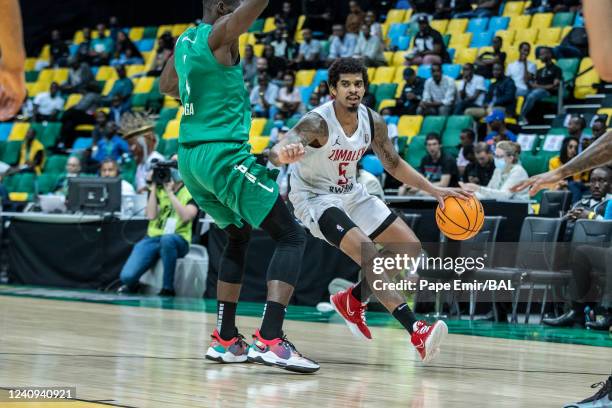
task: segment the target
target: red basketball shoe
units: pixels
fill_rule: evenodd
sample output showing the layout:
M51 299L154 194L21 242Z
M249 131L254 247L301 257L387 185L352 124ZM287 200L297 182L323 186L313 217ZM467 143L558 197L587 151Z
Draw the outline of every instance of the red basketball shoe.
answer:
M411 341L417 350L422 361L426 363L431 361L439 354L439 346L448 332L448 327L444 322L440 320L430 325L423 320L415 322L415 330L411 336Z
M342 317L353 334L360 339L372 339L371 333L366 323L365 313L367 308L367 304L361 302L352 296L352 287L330 296L330 303L338 314Z

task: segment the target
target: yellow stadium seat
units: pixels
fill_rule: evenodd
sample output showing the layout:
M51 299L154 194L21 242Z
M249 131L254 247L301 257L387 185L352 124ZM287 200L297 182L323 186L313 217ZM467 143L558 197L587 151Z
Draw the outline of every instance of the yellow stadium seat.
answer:
M520 111L521 113L522 108L525 98L524 96L520 96L517 98L516 111L516 115L517 117L520 116Z
M50 56L50 46L51 45L47 44L43 46L43 47L40 54L39 55L39 59L48 60L49 60Z
M182 106L180 106L175 116L176 121L177 120L180 120L183 114L184 110Z
M403 92L403 90L405 85L405 81L403 80L399 82L397 82L398 85L396 91L395 98L400 98Z
M172 29L172 34L174 37L178 37L179 36L188 28L189 28L189 24L175 24Z
M116 71L113 67L107 66L100 66L96 75L96 80L99 81L106 81L110 79L114 79L118 78Z
M525 9L526 2L512 1L507 1L504 8L503 16L513 16L520 15L522 14L524 9Z
M384 54L385 60L387 65L391 66L393 61L393 57L394 53L391 51L385 51Z
M142 39L144 34L144 27L132 27L129 32L128 37L133 41L138 41Z
M260 57L262 57L264 49L264 44L256 44L253 49L255 56Z
M550 27L552 22L553 17L553 13L538 13L533 15L531 22L531 27L541 29Z
M551 46L558 45L560 41L561 31L561 27L557 27L553 28L540 29L539 32L537 42L538 45L547 45Z
M508 28L509 29L519 30L528 28L530 26L531 16L529 15L520 15L518 16L513 16L510 18L510 22Z
M368 82L371 83L374 79L375 74L376 70L376 68L368 68L367 70L368 78Z
M449 44L449 48L455 48L456 50L469 47L472 37L472 33L463 33L459 34L453 34L451 37Z
M38 80L40 81L36 82L32 90L31 96L35 96L39 94L44 92L48 92L50 87L50 82L42 81Z
M265 127L267 120L266 118L254 118L251 123L250 134L249 132L250 137L259 136L261 136Z
M296 77L296 81L295 85L296 87L303 86L310 86L317 71L313 70L301 70L297 72Z
M91 38L93 39L97 39L98 37L98 31L96 30L92 30L91 34ZM110 36L110 29L106 29L105 32L105 36Z
M88 124L82 124L76 126L75 130L81 132L91 132L95 129L94 125Z
M163 25L159 26L156 37L158 38L160 37L167 31L171 33L173 28L173 26L171 25Z
M34 83L26 83L26 89L28 97L33 95L32 92L36 84Z
M298 19L297 27L296 29L294 38L295 42L299 43L303 42L302 28L304 24L306 18L305 15L300 15Z
M104 96L108 95L112 89L116 80L116 78L112 78L107 80L104 86L102 93Z
M239 45L242 46L246 45L248 41L249 34L248 33L244 33L239 36Z
M513 46L512 45L516 34L516 30L498 30L495 35L500 37L502 40L503 45L502 48L506 49Z
M577 77L575 82L574 95L577 99L584 99L586 96L594 94L596 92L592 85L599 83L600 81L599 75L595 69L592 69L583 75ZM583 72L594 65L591 58L583 58L578 71Z
M602 115L607 115L607 123L605 123L609 126L611 124L612 114L612 108L600 108L597 112L597 114Z
M568 33L572 30L573 27L571 26L565 26L567 27L563 27L562 30L560 38L562 39L566 37Z
M423 117L419 115L404 115L400 117L398 124L398 134L401 136L405 136L412 137L418 135L423 121Z
M46 68L46 69L41 70L38 77L38 81L42 81L49 82L49 83L54 80L53 79L54 74L53 69Z
M263 31L265 33L273 31L276 29L275 20L274 22L274 17L267 17L265 21Z
M468 19L452 19L449 23L446 30L446 34L451 34L451 35L464 33L467 27L468 23Z
M28 201L28 195L30 195L26 192L10 192L9 195L9 199L14 202L24 202Z
M515 44L519 44L522 42L527 42L531 44L533 49L537 38L538 32L538 28L528 28L524 29L517 30L514 41Z
M180 106L179 102L175 99L169 96L165 96L164 98L164 102L163 107L166 108L177 108Z
M432 20L429 25L441 34L445 34L446 31L449 24L449 20L445 19L441 20Z
M146 70L146 69L145 65L131 65L126 67L126 74L128 77L132 77L136 75L143 74Z
M413 14L413 9L411 8L406 10L405 9L404 20L403 18L403 23L407 23L410 22L411 19Z
M69 69L67 68L56 68L54 71L53 80L59 84L61 84L67 81L69 76Z
M253 137L249 137L249 143L251 146L251 153L254 154L261 154L268 147L269 143L269 137L265 136L257 136Z
M175 120L170 120L167 124L165 131L163 135L163 139L175 139L179 137L180 120L179 120L173 119Z
M519 59L519 53L518 46L516 47L511 47L507 49L503 50L506 52L506 65L507 65Z
M404 21L405 15L405 10L401 9L391 9L389 11L385 22L389 24L400 23Z
M77 104L79 103L82 98L82 94L70 94L64 106L64 110L67 110L73 107Z
M476 60L478 53L478 48L460 48L456 49L454 63L459 64L472 63Z
M407 67L402 65L397 67L396 68L395 74L392 82L398 84L404 82L404 79L403 74L406 68L409 68Z
M153 82L154 84L155 78L153 77L142 77L140 78L139 78L134 89L134 94L138 94L149 93L153 87Z
M14 123L10 133L7 140L10 141L21 141L25 139L25 136L30 127L30 123L24 122L17 122L15 123Z
M386 22L381 25L381 30L382 38L386 39L385 40L385 41L388 40L387 36L388 30L389 32L390 24Z
M84 42L84 38L83 31L81 30L77 30L79 31L76 31L73 37L73 43L77 45L82 44L80 43Z
M398 51L394 53L393 58L392 65L398 67L403 66L403 65L405 61L405 57L406 51Z
M371 83L373 84L390 83L392 82L396 69L395 67L378 67L375 73L374 78Z
M25 70L27 71L35 70L36 58L26 58L25 65Z
M383 100L382 100L379 106L379 112L380 112L385 108L391 107L395 107L396 105L396 100L394 99L385 99Z

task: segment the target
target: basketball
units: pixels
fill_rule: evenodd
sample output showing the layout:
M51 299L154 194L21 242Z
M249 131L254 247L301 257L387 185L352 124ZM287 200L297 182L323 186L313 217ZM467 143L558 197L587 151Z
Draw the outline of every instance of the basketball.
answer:
M442 211L439 205L436 210L436 221L439 228L446 237L455 240L466 240L472 238L479 232L483 225L484 219L484 211L482 205L478 199L473 196L469 200L465 200L454 197L446 197L444 201L445 207Z

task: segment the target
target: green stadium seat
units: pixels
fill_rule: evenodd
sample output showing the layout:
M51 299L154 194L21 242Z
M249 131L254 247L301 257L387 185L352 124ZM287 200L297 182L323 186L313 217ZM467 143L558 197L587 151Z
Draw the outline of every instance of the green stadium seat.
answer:
M179 109L177 108L164 108L160 110L158 121L163 121L167 123L169 121L175 118L177 114Z
M405 153L408 143L409 138L405 136L399 136L398 139L398 152L400 155L400 156L404 157Z
M378 85L376 90L375 97L377 102L377 106L382 101L386 99L394 99L397 89L397 84L393 83L384 83Z
M47 149L55 145L59 139L62 125L61 122L49 122L42 133L38 137L38 139Z
M533 155L532 152L522 152L520 156L520 160L522 165L530 176L548 171L548 160L544 160L546 155Z
M135 176L137 168L137 162L134 160L127 160L129 161L124 161L121 165L121 178L126 181L133 185L135 180Z
M44 167L44 172L55 173L63 173L65 170L65 166L68 159L68 155L53 155L48 157Z
M301 118L297 117L292 117L288 119L287 119L285 123L285 125L291 129L292 128L298 123Z
M557 59L557 64L563 73L563 80L568 81L572 80L577 72L580 62L580 60L576 58L563 58L558 60Z
M419 167L422 159L427 153L426 149L425 140L426 136L422 135L419 135L412 138L410 143L407 147L405 156L404 157L407 162L413 167L415 168Z
M159 83L160 79L156 78L153 83L153 87L147 95L147 108L152 110L157 111L163 106L164 96L160 91L159 87Z
M21 145L21 141L10 141L6 143L3 154L0 159L0 161L4 162L8 164L13 165L17 164L19 158Z
M6 144L7 142L0 140L0 158L2 158L4 154L4 152L6 148Z
M60 175L59 173L43 173L38 176L37 180L38 184L38 190L39 194L47 194L53 192L58 182Z
M138 108L142 108L146 107L147 104L148 94L144 94L140 93L142 94L133 94L131 98L131 102L133 107Z
M446 130L455 130L458 132L465 128L473 129L473 119L471 116L463 115L453 115L448 117L446 124Z
M552 27L560 27L571 26L573 22L575 14L572 12L558 12L560 13L555 13L555 14L552 21Z
M26 71L25 74L25 78L26 82L32 83L37 82L39 74L39 71Z
M264 27L265 21L265 19L258 19L254 21L254 22L251 26L248 31L249 33L262 32Z
M265 136L270 136L271 132L274 127L274 121L272 120L268 120L265 125L262 131L262 135Z
M143 34L143 39L155 39L157 35L158 27L154 26L149 26L151 27L145 27Z
M422 125L420 133L423 135L426 135L433 132L437 133L441 135L445 125L447 117L443 116L426 116Z
M20 173L19 173L4 177L3 181L3 185L4 185L8 192L14 192L16 191L16 187L18 186L21 175Z
M17 184L14 189L15 192L22 192L32 194L35 192L35 183L36 177L34 173L22 173L18 183Z

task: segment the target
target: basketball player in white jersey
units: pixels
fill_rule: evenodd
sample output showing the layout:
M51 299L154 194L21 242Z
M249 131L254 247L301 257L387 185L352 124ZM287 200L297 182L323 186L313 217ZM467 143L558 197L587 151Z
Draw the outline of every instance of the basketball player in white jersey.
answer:
M343 58L335 61L329 69L329 87L333 100L309 112L301 120L271 152L270 159L275 165L295 163L290 182L291 190L289 198L294 206L296 217L301 220L313 235L339 248L360 265L368 263L381 254L375 244L403 243L402 251L412 257L420 256L421 246L413 231L378 198L368 194L363 186L356 181L357 163L371 145L387 171L400 181L428 193L437 198L442 206L445 196L468 198L470 194L459 189L441 188L432 184L400 158L388 136L386 123L382 117L361 104L367 85L367 71L361 61L353 58ZM412 342L424 362L431 361L438 353L440 343L448 331L444 321L438 321L431 325L417 320L400 293L388 290L375 290L375 295L385 307L410 333ZM370 339L371 335L365 320L365 310L374 279L389 283L397 272L393 270L379 275L373 273L372 268L364 267L366 278L350 288L332 296L330 300L335 309L345 320L352 332L358 337Z

